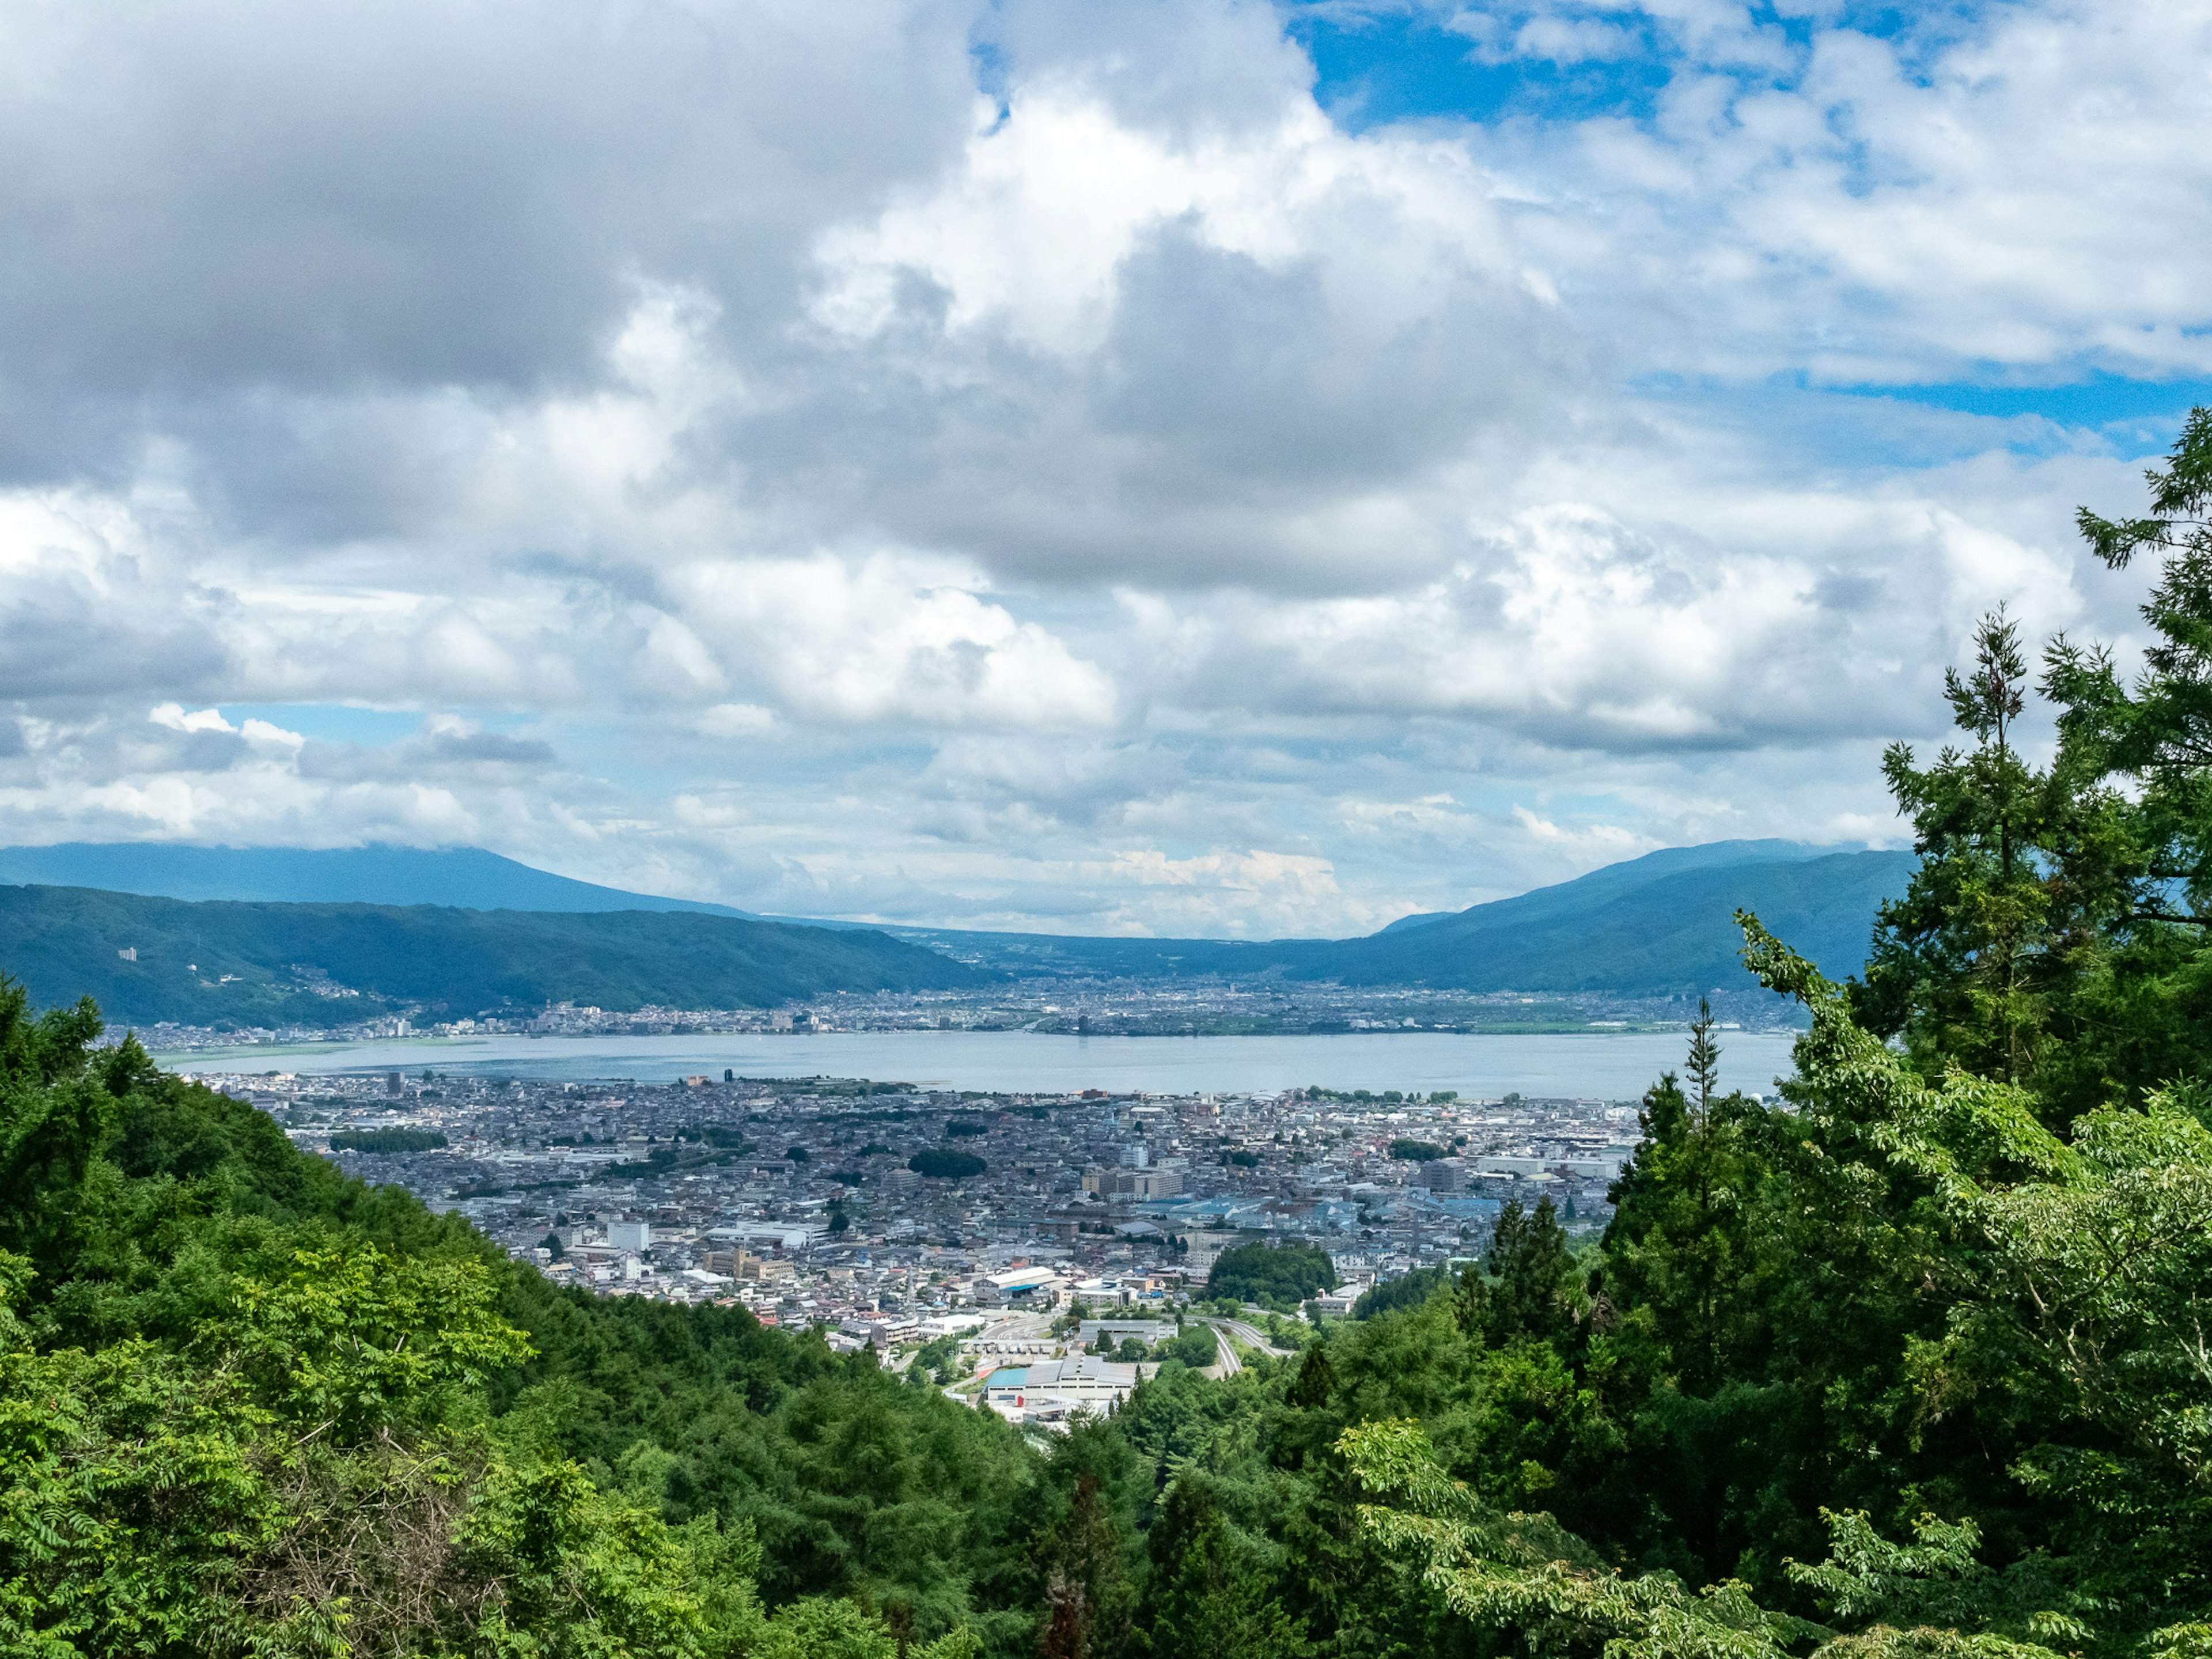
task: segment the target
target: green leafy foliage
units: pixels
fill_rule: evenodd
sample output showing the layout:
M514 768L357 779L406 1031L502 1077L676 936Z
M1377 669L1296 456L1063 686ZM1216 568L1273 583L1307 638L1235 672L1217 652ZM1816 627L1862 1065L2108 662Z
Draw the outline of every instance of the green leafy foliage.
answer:
M409 1153L443 1148L449 1144L447 1137L441 1132L405 1128L380 1129L337 1132L330 1136L329 1144L333 1151L351 1151L374 1154Z
M1273 1245L1257 1243L1236 1246L1222 1252L1211 1269L1206 1285L1212 1296L1255 1303L1285 1313L1318 1291L1334 1289L1339 1281L1328 1252L1316 1247L1296 1244Z
M927 1177L959 1181L983 1174L988 1167L986 1161L975 1154L941 1148L925 1148L909 1158L907 1168Z
M1448 1155L1445 1148L1434 1143L1417 1139L1396 1138L1390 1142L1390 1156L1395 1158L1423 1162L1443 1158Z
M98 1015L86 1005L33 1017L22 987L0 981L0 1144L12 1172L0 1209L0 1650L43 1656L384 1653L725 1656L821 1650L825 1631L863 1650L970 1659L1032 1627L1007 1605L1019 1582L1017 1510L1038 1461L1004 1425L728 1311L623 1306L553 1290L453 1222L295 1152L262 1113L156 1070L133 1042L97 1050Z
M1191 1368L1202 1368L1214 1364L1218 1358L1218 1341L1212 1328L1200 1324L1193 1324L1183 1328L1174 1337L1159 1345L1158 1356L1161 1360L1175 1359Z
M1394 1279L1376 1283L1361 1293L1352 1304L1350 1316L1361 1321L1387 1312L1419 1305L1449 1282L1449 1276L1442 1267L1412 1270Z

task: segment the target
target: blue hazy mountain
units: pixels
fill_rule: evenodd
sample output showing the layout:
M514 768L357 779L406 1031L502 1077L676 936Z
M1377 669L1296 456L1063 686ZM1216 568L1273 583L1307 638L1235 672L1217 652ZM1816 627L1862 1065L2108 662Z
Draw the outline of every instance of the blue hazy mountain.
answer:
M1426 985L1464 990L1692 994L1721 987L1746 988L1734 912L1745 908L1833 978L1861 971L1879 904L1902 893L1916 861L1908 852L1843 852L1786 841L1762 839L1665 849L1534 891L1457 911L1406 917L1364 939L1266 941L1074 937L814 921L815 929L881 932L991 973L1095 977L1277 976L1367 986ZM477 848L427 851L380 846L333 851L83 844L0 850L0 880L197 900L421 906L558 914L623 911L698 912L749 921L772 920L708 903L641 895L559 877ZM657 993L677 988L665 977L654 981Z
M1917 859L1905 852L1843 852L1782 841L1752 841L1663 850L1510 898L1452 912L1407 917L1366 938L1335 940L1235 941L1161 939L1095 939L888 927L884 931L947 951L976 965L1018 975L1280 977L1367 986L1424 985L1466 990L1696 994L1718 988L1751 989L1737 957L1742 941L1733 915L1747 908L1833 979L1862 971L1880 903L1903 894Z
M1697 871L1772 863L1804 862L1842 852L1844 848L1775 839L1725 841L1688 847L1666 848L1607 866L1569 881L1462 911L1427 912L1400 918L1380 931L1389 934L1481 914L1492 921L1531 921L1581 913L1667 877Z
M1836 980L1862 972L1880 905L1903 894L1918 860L1911 852L1835 852L1755 842L1746 856L1710 859L1656 854L1511 899L1480 905L1427 923L1332 945L1323 957L1330 976L1361 984L1426 984L1474 990L1698 994L1719 988L1750 989L1737 955L1742 941L1734 913L1752 910L1773 933ZM1700 855L1715 848L1673 849Z
M623 1012L647 1006L756 1007L841 992L945 990L977 986L990 975L939 952L865 930L837 931L678 910L527 911L428 905L198 901L58 885L0 885L0 968L27 986L34 1004L63 1005L89 994L115 1023L216 1025L349 1023L399 1009L428 1010L437 1017L533 1012L562 999Z
M246 848L143 843L73 844L0 849L0 883L86 888L187 900L441 906L479 910L586 913L627 910L687 911L757 920L752 914L718 904L634 893L555 875L480 848L420 849L378 844L343 849Z

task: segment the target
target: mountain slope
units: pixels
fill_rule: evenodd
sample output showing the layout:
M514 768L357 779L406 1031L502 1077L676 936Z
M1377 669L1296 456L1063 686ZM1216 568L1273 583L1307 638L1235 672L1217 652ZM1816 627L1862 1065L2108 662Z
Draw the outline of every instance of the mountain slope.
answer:
M1862 970L1879 903L1902 893L1917 860L1906 852L1835 853L1788 842L1765 840L1663 850L1544 889L1455 913L1404 919L1373 935L1348 940L1241 941L1062 937L900 928L885 930L981 966L1015 974L1147 977L1279 975L1368 986L1424 985L1472 990L1694 994L1717 987L1749 988L1735 954L1741 943L1733 913L1746 908L1835 978Z
M562 999L625 1012L649 1004L694 1008L757 1006L836 991L949 989L981 983L990 975L933 951L871 932L842 932L683 912L532 913L425 907L190 902L76 888L0 885L0 936L8 939L7 963L40 1002L64 1002L89 993L120 1024L341 1023L404 1004L427 1004L461 1016L501 1007L533 1009ZM333 999L308 988L319 975L359 995Z
M560 877L480 848L421 849L379 844L341 849L212 848L152 843L70 843L46 847L0 848L0 883L88 888L187 900L448 906L482 910L583 913L619 910L689 911L754 919L750 913L711 903L638 894Z
M1693 871L1722 867L1808 861L1845 850L1778 839L1730 841L1662 849L1595 870L1579 878L1474 908L1495 918L1532 921L1589 909L1665 878ZM1379 931L1384 935L1449 921L1474 914L1470 911L1425 913L1401 918Z
M1882 901L1902 894L1917 860L1907 852L1863 852L1683 867L1641 881L1613 873L1633 866L1613 866L1575 882L1465 911L1427 926L1340 944L1327 957L1331 975L1359 984L1423 983L1464 989L1696 993L1718 987L1745 988L1735 911L1745 908L1832 978L1855 975L1864 966L1875 913Z
M1878 903L1902 891L1914 860L1907 853L1843 853L1769 839L1664 849L1558 884L1462 911L1405 918L1363 939L1266 941L1077 937L775 921L722 911L721 918L793 934L893 943L990 975L1103 977L1281 976L1374 986L1423 984L1472 990L1692 992L1743 985L1733 911L1747 907L1834 977L1860 971ZM692 956L673 931L623 942L625 923L580 933L553 926L556 915L714 914L718 907L637 895L550 875L477 848L432 852L382 847L335 852L131 846L0 849L0 881L46 870L82 870L86 885L237 900L341 899L357 910L439 903L454 916L509 916L467 931L456 921L428 931L395 922L337 935L296 921L248 939L195 922L202 951L283 1006L317 1010L287 964L305 962L348 985L377 988L393 999L445 1002L459 1011L554 996L626 1009L650 1001L690 1006L732 1006L862 986L860 979L783 979L766 961L748 978L713 955ZM95 993L139 1019L188 1016L147 1013L127 987L153 983L116 965L111 945ZM214 1005L191 988L165 981L160 1006L234 1006L242 994L232 988ZM451 982L436 980L436 963L404 962L408 949L439 951L459 949ZM912 975L919 970L869 958L870 970ZM40 994L64 995L76 981L64 975ZM779 960L821 958L819 945Z

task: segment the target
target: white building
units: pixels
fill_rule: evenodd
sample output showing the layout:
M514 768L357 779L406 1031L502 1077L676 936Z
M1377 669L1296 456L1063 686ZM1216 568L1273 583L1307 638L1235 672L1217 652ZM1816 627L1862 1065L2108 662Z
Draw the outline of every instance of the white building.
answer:
M1075 1358L1046 1361L993 1372L983 1390L987 1406L1015 1423L1049 1426L1064 1425L1070 1417L1085 1410L1102 1416L1125 1400L1141 1377L1157 1367L1112 1362L1085 1354Z

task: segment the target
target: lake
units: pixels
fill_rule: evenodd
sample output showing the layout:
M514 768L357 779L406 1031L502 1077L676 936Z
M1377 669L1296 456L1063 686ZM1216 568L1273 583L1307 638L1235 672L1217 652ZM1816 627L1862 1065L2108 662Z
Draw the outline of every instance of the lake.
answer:
M556 1081L619 1079L662 1083L699 1073L761 1078L830 1075L975 1091L1056 1092L1089 1088L1162 1094L1277 1091L1301 1085L1428 1092L1443 1089L1480 1098L1505 1094L1632 1099L1666 1070L1680 1070L1687 1040L1684 1034L1469 1035L1419 1032L1269 1036L1127 1037L1052 1036L1024 1032L922 1031L908 1033L413 1039L183 1053L156 1057L179 1072L356 1072L424 1069ZM1721 1032L1723 1086L1764 1094L1790 1068L1790 1034Z

